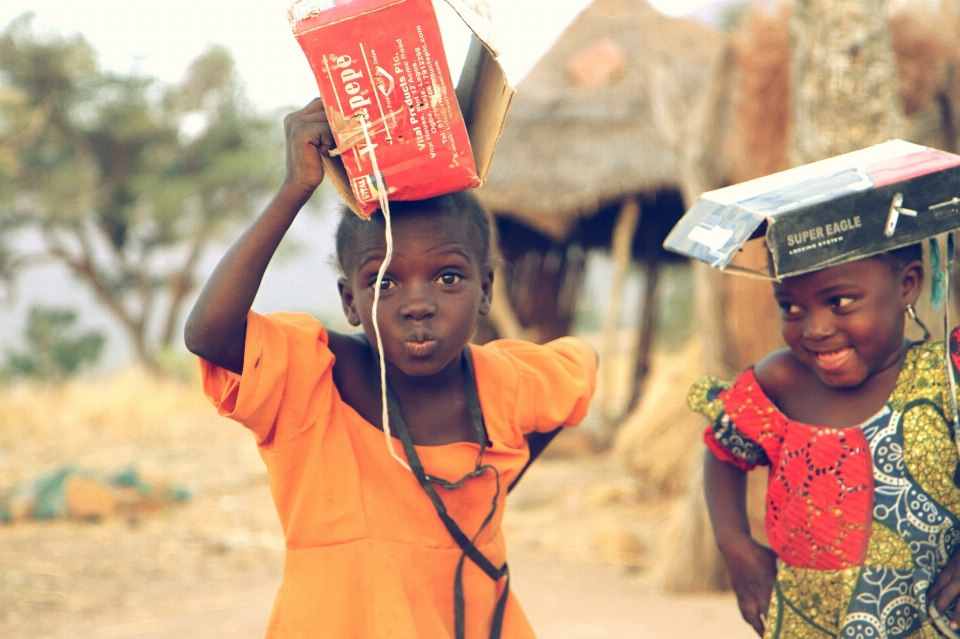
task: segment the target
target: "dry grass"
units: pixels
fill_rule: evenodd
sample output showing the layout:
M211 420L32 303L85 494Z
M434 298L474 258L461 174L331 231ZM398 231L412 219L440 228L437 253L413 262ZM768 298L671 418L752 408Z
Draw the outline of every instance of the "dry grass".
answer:
M698 340L692 340L683 350L670 356L660 355L654 360L646 390L640 403L624 420L619 429L614 444L614 450L618 460L637 481L641 497L650 498L676 497L683 492L689 471L699 449L698 444L706 420L686 407L686 392L702 370L701 346Z
M733 40L740 80L736 97L735 116L735 131L732 144L736 173L733 177L735 182L757 178L786 168L791 118L789 28L790 7L787 3L779 1L758 2L748 14L745 27L738 31Z
M245 481L251 476L263 477L263 467L249 436L239 427L218 417L201 392L198 382L188 383L173 379L157 379L139 370L129 370L110 379L71 381L60 387L24 384L0 389L0 491L35 477L39 473L67 463L96 472L112 472L133 466L148 476L162 478L198 491Z
M104 475L133 467L148 478L188 487L192 500L143 517L116 517L96 524L69 521L21 522L0 527L0 637L96 636L82 630L105 616L135 619L168 611L224 605L216 596L253 574L255 584L276 576L281 564L283 541L270 500L264 469L250 435L241 427L218 417L195 383L156 379L133 369L108 380L70 382L59 388L29 385L0 388L0 493L65 464Z
M686 395L691 384L702 372L701 343L697 340L692 340L681 352L669 357L660 356L655 360L647 390L639 406L624 421L616 438L614 451L620 463L635 480L640 504L660 507L661 525L657 526L657 537L650 545L659 549L649 566L652 579L670 592L683 593L710 592L729 588L729 580L714 539L703 493L702 459L705 451L701 439L706 420L686 406ZM748 512L754 537L766 544L764 528L766 473L761 469L750 474L748 484Z
M0 638L81 637L101 639L127 637L210 636L198 630L179 635L170 624L208 615L210 619L236 616L237 633L216 636L260 636L266 616L282 567L283 539L269 493L265 471L251 436L241 426L218 417L201 392L197 381L158 380L133 369L106 380L72 381L59 388L27 385L0 387L0 493L65 464L104 475L133 467L148 478L187 487L193 493L189 502L140 516L116 516L97 523L69 521L21 521L0 527ZM594 455L581 445L568 447L566 457L542 460L530 470L509 501L503 530L513 553L617 564L640 578L650 575L654 559L663 553L661 532L674 501L638 499L635 483L609 457ZM249 609L254 618L239 613Z
M702 372L701 344L693 339L681 352L671 358L661 357L655 360L647 390L640 405L624 420L615 442L615 452L620 462L635 479L642 499L659 503L669 500L657 542L660 551L651 567L653 578L669 591L687 593L721 590L729 587L729 581L715 543L702 491L702 464L703 446L700 442L705 420L686 406L686 395L691 384Z

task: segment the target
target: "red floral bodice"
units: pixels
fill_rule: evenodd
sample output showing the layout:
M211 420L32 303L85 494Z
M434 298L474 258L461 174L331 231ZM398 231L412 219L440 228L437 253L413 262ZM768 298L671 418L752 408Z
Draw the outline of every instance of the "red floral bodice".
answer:
M869 444L863 430L858 427L840 429L804 424L787 418L764 393L751 370L747 370L727 389L715 396L727 410L704 434L704 442L719 459L732 463L746 470L758 464L770 464L770 473L767 494L766 529L772 549L788 565L828 570L862 565L869 540L873 499L872 461Z

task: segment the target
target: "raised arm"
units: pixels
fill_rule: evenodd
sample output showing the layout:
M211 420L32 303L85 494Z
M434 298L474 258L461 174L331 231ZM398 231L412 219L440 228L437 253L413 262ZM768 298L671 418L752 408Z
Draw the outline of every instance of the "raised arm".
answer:
M746 503L746 473L731 464L720 461L708 450L704 460L704 486L707 505L716 540L727 567L743 618L762 636L766 623L766 617L776 575L776 558L773 552L754 541L750 534Z
M328 152L334 144L322 102L317 98L302 109L286 116L284 121L286 144L286 175L279 190L260 215L223 256L201 292L187 320L184 331L185 344L189 350L216 365L239 374L243 367L246 319L268 264L283 237L299 211L325 176L319 154Z

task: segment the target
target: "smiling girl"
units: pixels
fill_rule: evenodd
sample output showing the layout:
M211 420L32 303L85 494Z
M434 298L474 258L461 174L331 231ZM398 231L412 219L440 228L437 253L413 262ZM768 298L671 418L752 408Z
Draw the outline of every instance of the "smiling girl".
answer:
M267 637L399 638L534 637L524 614L510 592L501 522L507 490L552 432L583 419L594 390L596 353L580 339L564 338L543 346L505 339L480 347L469 344L480 316L489 312L493 279L491 233L488 217L472 195L459 193L423 201L392 204L393 256L381 285L376 319L372 313L377 272L386 255L383 215L366 222L345 211L337 232L337 257L343 273L337 284L346 318L363 332L348 335L329 331L309 315L286 313L260 315L250 309L267 265L297 213L324 177L320 156L334 144L321 102L317 100L286 118L287 174L275 198L224 256L207 283L188 319L184 338L189 349L201 357L204 390L221 413L245 425L256 437L286 540L284 575L267 632ZM398 437L385 440L374 322L380 326L389 398L389 424Z
M781 312L783 337L789 348L774 352L729 384L705 376L692 386L687 402L712 422L706 431L705 493L716 540L728 568L743 618L767 638L847 637L938 637L928 613L928 601L941 613L951 608L960 590L960 490L957 485L958 455L951 428L953 419L942 342L912 342L904 338L905 316L911 316L924 279L920 244L782 280L773 286ZM745 473L759 465L771 466L767 494L766 528L771 549L751 539L745 508Z

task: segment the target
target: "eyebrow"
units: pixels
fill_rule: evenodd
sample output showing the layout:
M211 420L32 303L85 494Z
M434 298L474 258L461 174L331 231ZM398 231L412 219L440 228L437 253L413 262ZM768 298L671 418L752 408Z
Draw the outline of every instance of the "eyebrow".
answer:
M457 243L441 250L431 251L431 254L437 256L456 255L461 257L469 262L473 262L473 259L468 251ZM361 256L357 269L361 270L367 266L372 261L382 262L385 257L385 252L377 251L371 251L365 256Z
M823 289L817 292L817 295L827 295L839 291L853 289L863 289L860 285L854 282L844 282Z
M817 291L814 295L819 296L828 295L835 292L853 289L862 290L862 287L858 284L854 282L842 282ZM774 293L774 298L779 299L786 297L790 297L790 293L780 290L776 290Z
M456 243L449 247L435 252L434 254L439 256L454 255L458 255L469 262L474 260L468 251L458 243Z
M367 264L373 261L377 261L382 263L385 258L385 252L372 252L365 256L361 256L361 257L357 266L357 271L361 270L366 267Z

